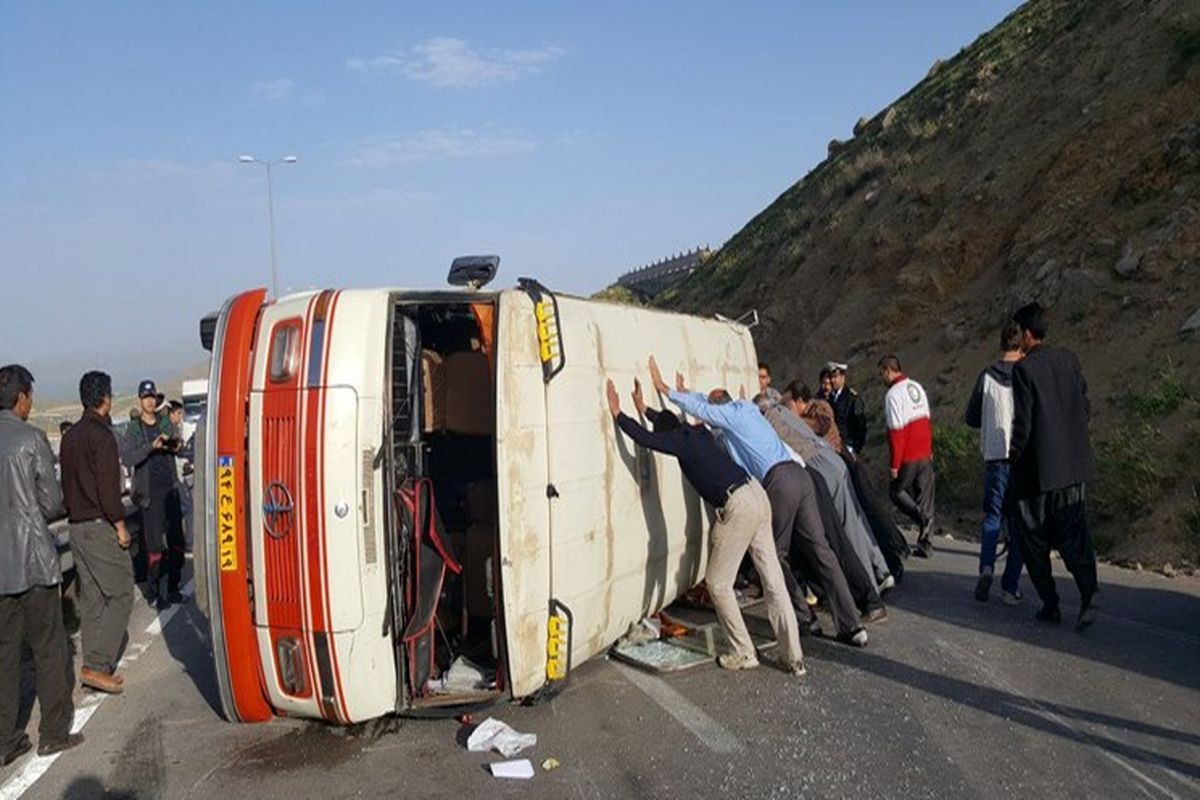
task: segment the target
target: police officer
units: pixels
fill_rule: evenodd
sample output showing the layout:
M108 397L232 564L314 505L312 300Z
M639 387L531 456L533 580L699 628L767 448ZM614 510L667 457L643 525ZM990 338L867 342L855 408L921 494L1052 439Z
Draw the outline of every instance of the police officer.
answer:
M831 391L826 399L833 408L836 424L845 447L853 454L859 454L865 444L867 425L863 401L856 390L846 385L847 364L830 361L826 366L831 382Z

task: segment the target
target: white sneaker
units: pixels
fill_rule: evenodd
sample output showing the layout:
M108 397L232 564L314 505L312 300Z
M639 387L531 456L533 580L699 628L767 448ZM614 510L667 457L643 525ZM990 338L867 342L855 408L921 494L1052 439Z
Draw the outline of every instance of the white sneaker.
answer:
M896 584L894 578L891 574L887 574L879 583L879 591L881 594L894 588Z
M1023 597L1019 591L1015 593L1011 593L1007 591L1002 591L1002 601L1005 606L1016 606L1021 604L1023 600Z
M804 659L801 658L790 661L786 661L781 658L777 658L772 662L775 667L785 672L797 677L802 677L806 675L807 671Z
M742 656L735 653L726 653L717 656L717 663L721 668L732 671L747 670L757 668L760 664L755 656Z

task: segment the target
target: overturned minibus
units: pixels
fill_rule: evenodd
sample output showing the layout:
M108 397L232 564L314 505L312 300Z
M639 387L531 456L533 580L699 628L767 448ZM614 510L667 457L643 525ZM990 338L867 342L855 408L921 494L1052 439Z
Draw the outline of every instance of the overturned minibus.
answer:
M262 288L238 294L200 327L212 355L208 412L197 485L198 594L208 616L221 701L227 719L250 722L285 714L347 725L394 713L425 714L504 699L538 698L562 688L576 665L608 648L636 621L668 604L700 581L707 555L707 512L672 460L640 449L619 434L604 404L605 378L612 377L626 394L653 351L665 370L681 370L693 386L754 386L757 356L749 330L743 324L561 296L526 278L516 288L433 290L357 289L304 292L268 301Z

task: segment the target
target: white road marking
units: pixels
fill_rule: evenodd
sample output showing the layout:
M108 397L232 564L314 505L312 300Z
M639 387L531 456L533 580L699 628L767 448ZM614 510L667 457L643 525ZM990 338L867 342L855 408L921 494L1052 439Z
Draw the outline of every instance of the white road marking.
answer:
M1167 774L1186 786L1193 792L1200 796L1200 784L1170 768L1162 767Z
M21 768L0 786L0 800L17 800L43 776L62 753L40 758L36 753L27 757ZM108 695L98 693L84 697L75 710L70 732L76 733L82 730ZM182 605L176 604L158 614L143 633L151 637L159 637L163 629L175 617ZM130 643L117 669L124 668L138 659L150 647L150 642ZM186 599L193 595L193 584L190 580L181 590Z
M1133 783L1132 786L1144 796L1150 798L1153 800L1157 800L1153 794L1146 788L1142 784L1138 783Z
M1124 760L1106 751L1100 750L1101 754L1119 766L1127 770L1148 785L1160 791L1164 795L1172 800L1182 800L1181 796L1172 792ZM1050 716L1061 724L1066 724L1051 712L1048 712ZM1068 728L1072 727L1067 725Z
M743 746L736 736L662 680L639 671L635 668L614 664L615 668L630 682L647 695L712 751L718 753L733 753L743 751Z

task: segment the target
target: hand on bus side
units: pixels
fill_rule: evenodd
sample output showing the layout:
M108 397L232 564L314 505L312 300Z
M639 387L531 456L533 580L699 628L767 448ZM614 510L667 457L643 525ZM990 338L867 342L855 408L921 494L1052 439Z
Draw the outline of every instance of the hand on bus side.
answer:
M657 392L662 394L666 394L670 391L669 387L663 378L657 363L653 355L649 356L648 366L652 383Z
M608 405L611 415L615 418L619 416L621 412L619 397L614 383L612 379L608 379L606 385L606 393Z
M644 417L646 409L641 385L639 380L635 377L634 384L634 389L632 394L632 398L634 405L639 417Z

